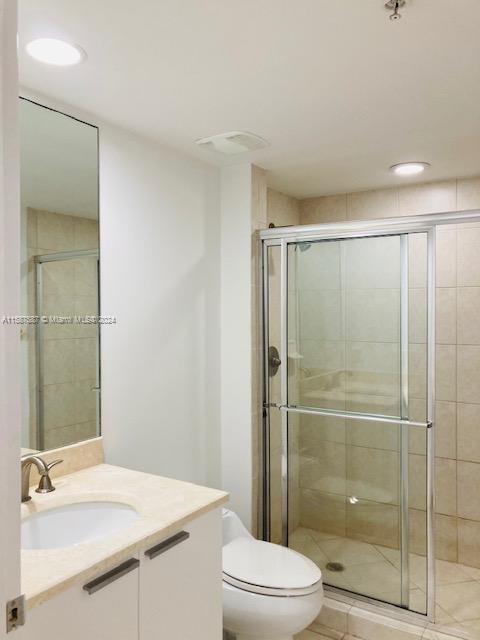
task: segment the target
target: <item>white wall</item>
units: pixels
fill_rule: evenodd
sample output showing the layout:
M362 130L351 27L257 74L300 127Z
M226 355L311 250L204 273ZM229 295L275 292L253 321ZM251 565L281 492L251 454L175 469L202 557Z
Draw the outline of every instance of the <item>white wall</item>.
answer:
M219 349L220 239L218 169L184 157L130 133L108 125L100 125L100 237L102 314L117 316L118 324L102 329L102 428L107 462L214 486L220 486L220 353Z
M252 164L224 167L221 171L221 342L221 413L222 435L222 487L231 493L230 507L237 512L249 529L252 524L252 454L251 397L252 391L251 292L252 200Z
M20 304L20 254L19 250L20 222L18 176L17 99L16 18L16 0L0 0L0 317L19 314ZM20 356L19 326L0 324L0 524L0 638L5 638L5 601L20 595L20 569L19 558L20 536L20 466L19 462L20 446Z

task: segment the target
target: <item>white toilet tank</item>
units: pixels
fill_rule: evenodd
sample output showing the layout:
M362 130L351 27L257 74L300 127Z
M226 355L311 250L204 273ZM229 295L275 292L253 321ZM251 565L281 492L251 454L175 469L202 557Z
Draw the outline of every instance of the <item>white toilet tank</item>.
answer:
M227 544L236 538L241 537L246 537L253 538L253 537L243 524L235 512L224 508L222 511L223 535L223 545Z

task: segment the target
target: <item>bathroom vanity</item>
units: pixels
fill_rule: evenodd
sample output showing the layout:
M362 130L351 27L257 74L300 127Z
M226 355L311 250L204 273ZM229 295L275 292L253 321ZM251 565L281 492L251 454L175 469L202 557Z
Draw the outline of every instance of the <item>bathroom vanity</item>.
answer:
M222 638L221 505L227 501L227 494L188 483L102 464L55 479L56 491L46 495L32 494L35 498L22 505L22 589L26 598L26 623L14 636L20 640L83 640L87 638L94 640L213 640Z

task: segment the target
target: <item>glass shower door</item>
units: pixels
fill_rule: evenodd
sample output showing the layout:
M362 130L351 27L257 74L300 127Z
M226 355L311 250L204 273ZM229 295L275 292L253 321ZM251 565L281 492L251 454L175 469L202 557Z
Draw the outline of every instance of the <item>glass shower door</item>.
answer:
M100 362L99 358L100 330L96 319L99 315L98 252L86 250L74 252L60 252L36 257L37 272L36 307L40 321L37 325L34 356L36 363L36 392L31 404L35 410L36 446L41 450L59 447L97 436L100 430Z
M281 424L287 479L283 484L283 542L310 557L322 568L324 584L426 614L427 532L427 233L413 233L289 242L273 248L285 270L283 300L280 308L280 352L285 365L280 367L280 399L270 403L270 424ZM412 554L416 555L416 576L409 571ZM270 458L278 460L273 450Z

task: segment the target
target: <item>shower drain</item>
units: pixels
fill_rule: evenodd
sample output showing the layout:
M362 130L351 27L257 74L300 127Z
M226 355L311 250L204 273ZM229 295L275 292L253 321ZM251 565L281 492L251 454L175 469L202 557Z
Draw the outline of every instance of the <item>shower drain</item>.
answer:
M345 568L343 564L339 562L330 562L326 564L326 568L330 571L335 572L341 572L345 570Z

